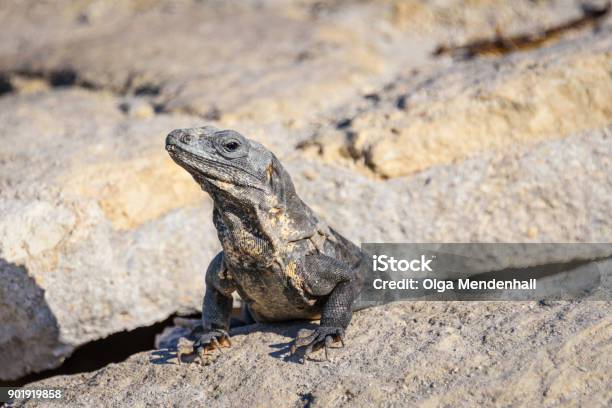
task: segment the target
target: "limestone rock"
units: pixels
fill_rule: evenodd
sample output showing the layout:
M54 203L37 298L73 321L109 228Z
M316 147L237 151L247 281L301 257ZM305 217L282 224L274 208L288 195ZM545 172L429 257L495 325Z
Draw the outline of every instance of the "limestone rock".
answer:
M0 80L0 344L0 380L57 366L78 346L120 331L153 324L180 310L197 310L201 304L204 269L220 246L210 220L211 202L183 170L171 162L162 146L169 129L211 124L233 128L269 146L289 169L303 198L336 228L355 241L442 241L611 242L612 236L610 190L610 22L594 33L580 32L550 48L504 58L461 63L431 57L431 51L440 43L492 34L499 22L513 33L562 22L579 11L571 0L498 2L451 0L433 2L411 1L155 1L149 0L44 2L27 0L3 4L0 11ZM299 143L320 144L314 156L293 148ZM340 387L329 395L348 400L356 392ZM311 389L304 384L298 391L309 401ZM567 307L567 313L581 313L580 305ZM328 382L320 390L328 392L336 383ZM564 260L551 255L535 261ZM496 392L502 402L513 397ZM247 369L256 362L247 356ZM392 307L377 313L396 313ZM460 5L463 15L452 13Z
M313 113L324 111L395 76L397 69L436 65L430 53L438 44L494 35L497 27L509 34L532 31L540 26L548 27L580 14L580 10L572 0L557 0L538 3L528 0L505 3L482 1L447 0L433 3L418 1L289 1L285 0L243 1L100 1L78 2L67 0L50 4L29 0L5 6L0 12L0 35L8 40L0 44L0 72L26 73L44 77L54 84L75 84L150 97L163 110L196 114L209 119L223 118L229 123L251 118L260 122L305 123Z
M3 379L58 365L78 345L123 330L154 323L181 309L198 309L201 301L203 271L219 245L210 221L210 204L191 179L166 161L162 136L173 127L199 124L195 118L163 115L137 120L121 116L117 98L94 95L83 91L52 92L44 97L16 96L5 104L4 137L8 141L3 160L1 209L6 216L0 222L0 252L12 281L30 282L20 290L35 294L27 304L8 303L3 311L9 329L4 336L3 359L27 345L36 359L6 366ZM611 242L610 220L610 128L604 128L572 137L544 142L531 149L521 145L502 153L491 153L456 164L431 168L416 176L379 181L314 161L305 160L298 152L280 154L304 199L336 228L356 242L466 242L470 241L545 242ZM89 126L76 126L84 112L88 112ZM30 327L38 327L45 338L34 338ZM533 262L568 261L546 256ZM28 155L23 156L23 146L31 146ZM21 307L33 312L24 316ZM80 105L78 113L68 107ZM273 131L267 137L277 137Z
M590 35L541 50L494 60L478 60L415 76L405 76L403 80L394 82L392 91L379 93L383 99L380 103L368 106L364 104L356 113L345 112L351 119L348 125L339 130L332 128L323 129L311 144L318 146L316 154L326 161L357 161L377 175L388 178L415 173L436 165L457 162L490 150L504 150L515 144L531 144L554 138L562 138L575 133L604 126L612 122L612 70L612 36L610 30L596 35Z
M492 151L458 163L432 167L415 175L382 181L358 175L351 171L303 160L287 161L289 170L298 184L298 191L305 200L334 227L356 242L612 242L612 224L608 214L612 213L611 193L612 189L612 127L607 127L559 139L548 140L536 145L516 145L501 151ZM315 179L304 175L314 172L318 175Z
M351 25L316 19L288 4L244 2L226 6L221 2L185 2L181 4L140 4L135 2L97 2L86 7L70 3L62 14L37 3L18 28L13 27L15 15L7 12L5 16L11 34L18 33L16 38L0 50L0 71L27 72L42 75L57 83L75 83L91 88L98 88L150 97L163 110L196 114L212 120L224 117L227 122L249 117L265 122L281 119L291 121L302 119L305 114L338 102L364 83L368 77L382 73L385 65L378 51L365 42L361 30L351 30Z
M57 366L79 345L125 330L150 325L180 310L196 310L200 308L205 267L219 247L210 218L211 204L188 176L175 167L162 148L165 133L185 118L157 118L133 120L123 116L118 107L118 98L76 90L38 95L11 96L0 101L0 132L3 142L0 177L0 255L3 277L0 281L2 326L0 361L0 379L14 379L27 373ZM14 359L26 350L27 358Z
M46 92L9 94L0 100L0 133L3 143L0 155L0 258L3 263L2 273L11 279L0 279L0 290L12 300L1 305L2 331L0 339L0 379L14 379L28 373L58 366L78 346L114 333L156 323L179 311L195 311L201 308L205 269L220 247L211 219L211 201L186 172L172 162L164 148L165 135L174 128L198 126L207 123L196 117L176 114L132 115L123 108L126 99L108 92L72 88ZM270 146L287 132L274 125L261 127L252 132L236 127ZM23 286L12 297L9 282L24 282ZM30 357L21 359L12 358L24 348L28 348ZM291 143L276 149L280 154L292 148ZM136 106L144 101L128 99L127 103Z
M233 348L218 356L211 365L177 364L173 349L165 349L134 355L124 362L110 365L96 372L51 378L31 385L43 387L61 387L66 393L64 403L73 406L94 406L102 403L108 407L158 405L209 406L228 406L263 403L283 407L308 405L317 406L363 406L394 405L470 407L476 405L519 405L542 406L568 405L605 406L611 397L607 377L611 368L609 359L601 357L609 354L612 339L610 302L581 301L541 305L535 302L422 302L398 303L358 312L348 330L346 348L331 349L332 362L325 362L321 351L304 365L298 364L295 357L287 359L290 341L306 323L245 326L232 331ZM38 406L33 400L24 406Z

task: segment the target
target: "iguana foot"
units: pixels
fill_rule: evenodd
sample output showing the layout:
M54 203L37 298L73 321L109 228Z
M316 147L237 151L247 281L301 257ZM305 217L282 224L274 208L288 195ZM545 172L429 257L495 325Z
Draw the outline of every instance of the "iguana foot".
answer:
M328 351L329 347L335 342L340 342L343 348L344 346L344 329L339 327L321 326L314 330L300 330L291 347L291 354L294 355L298 348L306 347L304 353L302 362L304 363L310 354L324 347L326 361L330 361Z
M227 348L231 347L231 343L229 334L227 331L220 329L214 329L202 334L194 344L194 348L202 364L207 363L203 360L210 355L216 349L223 353L222 348Z

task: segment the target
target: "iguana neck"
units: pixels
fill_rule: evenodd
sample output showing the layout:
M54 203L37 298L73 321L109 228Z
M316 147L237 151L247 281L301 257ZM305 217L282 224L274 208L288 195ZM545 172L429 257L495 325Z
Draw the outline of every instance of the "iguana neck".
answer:
M221 190L209 191L214 201L214 215L222 224L221 228L227 228L229 233L236 236L246 232L257 236L265 240L276 249L289 243L314 234L321 223L317 216L302 201L296 194L282 201L273 196L262 196L258 201L235 197Z

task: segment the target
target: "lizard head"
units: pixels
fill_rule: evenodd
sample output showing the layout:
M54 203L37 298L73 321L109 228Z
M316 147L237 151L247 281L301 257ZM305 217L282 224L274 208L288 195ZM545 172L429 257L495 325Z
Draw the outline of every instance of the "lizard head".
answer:
M234 130L222 130L209 126L199 128L179 129L171 131L166 138L166 149L173 160L191 174L201 187L215 199L221 194L224 198L233 197L241 201L247 200L255 204L265 201L274 206L273 202L285 202L295 194L293 184L289 176L273 153L260 144L247 138Z

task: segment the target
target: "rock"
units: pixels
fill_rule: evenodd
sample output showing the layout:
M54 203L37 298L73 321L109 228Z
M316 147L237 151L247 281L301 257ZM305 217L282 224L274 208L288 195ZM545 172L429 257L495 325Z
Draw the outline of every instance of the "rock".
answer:
M355 242L612 242L612 224L609 215L612 211L610 196L612 189L612 127L605 127L564 138L547 140L536 145L513 145L502 151L492 151L458 163L432 167L413 176L396 178L384 181L358 175L351 171L319 163L302 160L284 160L298 187L298 194L333 226ZM314 181L302 174L308 168L319 176ZM538 234L533 238L533 228L537 228Z
M290 171L298 185L298 193L337 230L355 242L459 243L474 242L503 242L526 243L521 246L473 248L463 251L464 255L474 251L474 258L469 260L469 267L458 268L473 273L556 264L568 264L576 261L603 258L612 256L612 225L605 214L612 213L611 190L612 127L608 127L565 138L543 142L535 146L515 146L503 152L492 152L452 165L433 167L415 176L380 181L314 163L290 162ZM300 169L317 168L317 178L314 182ZM558 242L603 243L571 246L553 244ZM453 272L452 278L466 277L464 273ZM528 243L553 243L549 245L532 245ZM532 236L534 227L538 232L538 236Z
M134 230L124 232L115 230L95 203L65 200L43 201L10 200L2 203L7 216L0 224L2 263L13 267L1 270L16 282L28 282L27 287L2 279L2 298L13 299L9 304L1 303L3 328L1 360L6 361L0 372L2 379L13 379L30 372L58 366L77 346L122 331L153 324L181 309L196 310L200 307L203 285L203 273L209 260L218 249L208 211L190 210L169 213ZM24 349L37 358L15 360L14 356ZM41 293L35 297L25 296L22 292Z
M17 31L10 22L12 34L19 33L20 41L16 40L0 49L0 71L35 73L50 78L62 72L72 75L69 83L150 97L164 110L196 114L209 119L225 118L228 122L250 117L261 122L302 120L305 113L312 112L341 101L372 76L382 73L385 67L378 51L367 43L361 25L357 31L347 24L310 18L308 13L288 4L279 6L273 2L248 2L225 6L221 3L199 2L142 6L133 1L112 8L98 1L96 12L91 5L81 8L72 3L62 15L38 5L33 7L40 13L30 13ZM15 14L8 14L4 20L15 20Z
M9 6L0 15L0 35L8 39L0 47L0 71L40 75L59 85L73 84L151 97L165 110L196 114L209 119L223 118L229 123L251 118L260 122L305 122L315 113L323 111L355 96L355 91L368 89L394 76L398 68L436 64L430 53L440 43L479 36L492 36L498 26L509 33L534 30L536 26L557 24L581 13L572 1L560 0L535 5L531 0L522 0L502 5L492 2L445 1L436 3L385 1L307 1L298 3L281 0L233 2L145 2L133 0L116 3L98 1L79 3L65 0L63 6L42 4L33 0ZM459 16L451 12L457 7L465 11Z
M67 355L71 352L59 340L59 329L54 315L45 300L43 291L34 279L29 275L24 267L0 259L0 318L2 329L0 333L0 343L3 351L0 355L0 363L2 367L2 379L18 378L27 372L52 368L57 365L57 356ZM15 355L19 356L19 363L15 364Z
M356 313L347 334L346 348L331 349L332 362L324 362L322 350L304 365L297 364L297 357L287 359L290 341L306 323L245 326L232 331L233 348L218 356L212 364L205 366L196 363L178 365L172 348L136 354L124 362L110 365L93 373L53 377L30 386L60 388L66 391L63 403L72 406L145 406L149 405L228 406L265 403L272 406L355 406L402 405L470 407L476 405L517 405L542 406L565 405L604 406L609 397L608 371L612 368L605 358L612 340L610 329L612 310L609 302L553 302L544 306L534 302L415 302L397 303ZM22 406L37 406L37 402L29 401Z
M163 148L165 133L180 122L196 124L196 119L160 117L137 120L122 116L114 96L76 90L62 92L8 97L0 101L1 132L3 141L0 177L0 255L3 277L0 281L2 326L0 380L14 379L30 372L56 367L78 346L117 332L153 324L182 309L194 311L200 308L203 288L203 274L208 262L220 248L210 218L211 204L188 176L171 162ZM28 350L28 357L14 359L24 350Z
M114 96L73 90L39 95L14 96L1 102L6 144L0 181L3 191L0 207L7 216L0 221L0 258L12 266L11 276L19 275L33 293L45 292L23 307L33 312L26 318L36 321L46 339L34 338L27 327L32 326L12 303L3 311L8 327L13 327L3 342L3 359L26 346L37 356L36 362L14 362L1 375L6 379L58 365L77 346L122 330L149 325L181 309L199 309L203 290L202 273L219 245L210 221L210 202L190 178L170 162L162 148L164 134L173 127L199 125L201 121L186 116L160 115L140 120L124 117ZM428 169L416 176L379 181L308 159L283 147L279 155L290 171L303 198L336 228L356 242L376 241L449 242L486 241L501 242L608 242L612 239L610 221L610 127L567 138L548 141L532 148L518 146L503 153L490 153L456 164ZM255 132L256 137L273 147L279 131L269 128L269 132ZM535 262L568 261L560 257L537 258ZM538 228L538 237L532 237L533 228ZM23 146L30 146L25 156Z
M8 361L0 366L0 380L15 379L28 373L56 367L79 346L117 332L150 325L163 320L174 313L200 310L203 292L203 274L210 260L220 248L211 220L211 202L186 172L172 162L164 148L165 135L174 128L203 125L201 118L176 114L132 115L121 106L126 100L109 92L88 90L73 87L34 94L10 94L0 100L0 132L3 142L0 159L0 259L8 266L12 281L29 283L20 291L43 294L30 300L2 305L3 325L9 328L0 339L0 361ZM237 128L269 145L286 135L286 128L262 126L251 132ZM15 360L13 356L23 348L29 349L32 359ZM275 149L280 156L293 147L287 143ZM5 280L0 280L0 290L8 291ZM144 102L127 99L134 107Z
M15 379L25 374L58 366L76 347L111 334L161 321L179 310L199 310L203 291L202 273L219 246L210 218L211 202L184 171L170 161L162 147L168 130L208 123L237 130L269 146L288 167L303 198L336 228L356 241L442 241L611 242L610 209L610 37L608 24L591 34L578 33L554 47L500 59L458 63L430 55L437 44L493 33L497 22L490 18L492 9L511 33L560 23L579 12L572 2L522 0L505 4L452 0L421 2L252 0L247 2L103 1L48 3L30 0L2 5L0 15L0 93L0 276L0 380ZM309 156L294 146L311 144L321 151ZM562 256L549 255L533 262L565 261ZM450 12L458 5L465 6L462 17Z
M612 117L612 109L609 102L612 98L612 36L608 29L599 34L587 36L533 52L492 60L479 60L416 76L407 76L395 83L392 92L380 92L385 97L381 103L371 106L365 104L352 117L350 126L340 130L333 128L320 131L318 137L310 143L320 147L314 154L329 162L344 161L357 161L377 175L387 178L415 173L436 165L457 162L492 149L503 150L514 144L533 144L547 139L558 138L609 124Z
M407 0L378 0L379 7L387 7L388 20L398 29L423 31L435 35L438 31L449 43L460 44L485 38L491 38L500 33L507 36L549 28L582 15L580 8L570 1L565 0L535 3L526 1L501 2L489 1L449 0L437 1L433 3Z

